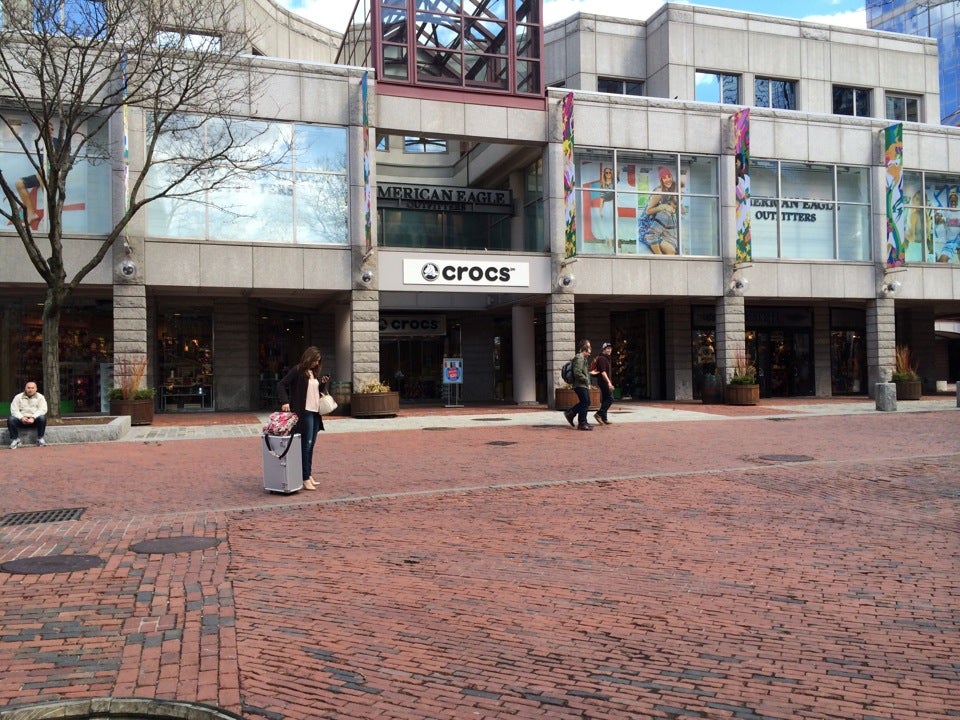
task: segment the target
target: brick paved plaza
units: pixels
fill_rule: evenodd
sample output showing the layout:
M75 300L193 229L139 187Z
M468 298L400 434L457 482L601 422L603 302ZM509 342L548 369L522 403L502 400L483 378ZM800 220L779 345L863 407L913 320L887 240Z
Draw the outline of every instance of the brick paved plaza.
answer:
M932 412L735 417L674 422L619 422L591 433L573 433L561 419L506 427L493 416L461 426L437 416L435 425L413 430L327 433L318 440L319 492L282 496L263 493L258 437L63 445L2 451L2 513L85 507L78 520L0 527L0 562L59 554L96 555L102 566L68 573L0 573L0 709L45 701L109 696L173 699L214 705L252 720L316 718L777 718L960 718L960 410ZM212 549L167 554L134 552L135 542L183 535L220 540Z

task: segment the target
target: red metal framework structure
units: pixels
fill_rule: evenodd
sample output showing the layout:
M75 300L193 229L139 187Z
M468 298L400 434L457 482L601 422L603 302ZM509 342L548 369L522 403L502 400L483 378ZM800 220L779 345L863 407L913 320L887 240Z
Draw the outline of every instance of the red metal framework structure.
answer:
M363 28L372 40L372 63L377 73L378 91L385 94L432 96L436 90L475 93L506 98L544 98L543 63L542 0L372 0L369 14L357 12L338 59L355 65L368 58Z

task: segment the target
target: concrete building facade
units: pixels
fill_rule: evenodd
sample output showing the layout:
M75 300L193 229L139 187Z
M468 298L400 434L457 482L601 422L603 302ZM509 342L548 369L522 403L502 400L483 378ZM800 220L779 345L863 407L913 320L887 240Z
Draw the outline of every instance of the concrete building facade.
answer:
M960 254L949 244L960 227L950 206L951 191L960 188L960 131L939 125L937 47L929 40L669 3L644 22L582 14L542 29L539 2L486 22L516 35L506 51L497 31L461 44L455 65L401 53L405 41L445 48L441 31L430 41L401 27L407 2L374 2L369 25L371 67L338 65L339 37L261 1L248 5L263 30L248 62L263 79L263 92L237 117L290 140L294 159L274 174L189 207L161 201L140 216L129 240L138 270L132 278L120 272L123 247L89 276L65 316L62 348L64 397L75 411L101 411L115 353L144 351L160 411L274 408L276 380L308 344L317 344L341 393L379 377L401 392L404 402L552 402L560 371L580 337L612 341L619 394L634 399L697 399L712 372L729 376L740 352L757 365L766 396L869 395L875 382L890 379L896 344L910 345L928 390L957 371L935 350L934 321L960 317ZM12 236L0 251L0 398L38 374L38 314L44 288ZM920 97L921 118L903 123L904 264L888 264L885 133L892 121L866 107L883 108L888 95ZM738 113L748 107L752 254L747 263L737 256ZM86 209L71 236L76 263L101 228L115 173L86 180ZM446 358L458 359L463 384L443 382ZM132 112L131 170L145 135ZM5 146L0 162L16 171L16 148ZM460 28L472 24L461 5L450 3ZM862 112L838 112L838 96Z

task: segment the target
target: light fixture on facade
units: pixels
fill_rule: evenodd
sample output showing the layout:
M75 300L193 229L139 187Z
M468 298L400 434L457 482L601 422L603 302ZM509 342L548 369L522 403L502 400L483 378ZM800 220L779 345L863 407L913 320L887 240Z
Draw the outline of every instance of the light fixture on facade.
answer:
M885 297L893 297L903 285L897 280L888 280L885 278L882 282L880 288L880 293Z
M738 277L733 279L730 284L730 290L733 295L742 296L750 282L745 278Z

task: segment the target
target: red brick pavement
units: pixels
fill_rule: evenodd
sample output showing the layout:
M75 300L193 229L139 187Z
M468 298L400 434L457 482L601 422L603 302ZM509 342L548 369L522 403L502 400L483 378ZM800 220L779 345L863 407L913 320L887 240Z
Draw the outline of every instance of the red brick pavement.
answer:
M97 554L104 567L57 576L0 573L0 705L110 695L205 702L254 718L944 718L960 716L960 440L960 413L940 412L613 425L588 434L557 426L497 427L338 434L320 438L322 491L278 497L261 491L259 445L251 438L64 446L3 452L1 513L75 506L88 508L79 521L0 529L0 560L61 553ZM142 555L129 550L138 540L185 534L219 538L219 547L191 553ZM764 459L773 455L809 455L809 463Z

